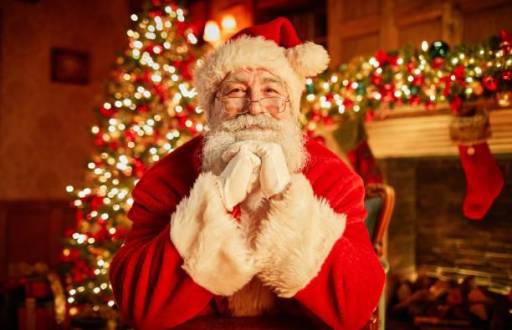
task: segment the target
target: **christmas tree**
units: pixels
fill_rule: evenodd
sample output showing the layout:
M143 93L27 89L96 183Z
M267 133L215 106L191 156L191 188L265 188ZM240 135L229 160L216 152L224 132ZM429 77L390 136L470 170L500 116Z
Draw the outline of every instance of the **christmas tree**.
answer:
M73 197L73 204L76 209L76 228L67 232L62 253L70 315L95 314L109 319L115 305L108 279L109 264L113 255L120 246L130 225L126 215L132 203L129 193L147 168L203 129L202 111L195 105L195 92L191 85L191 69L200 54L197 37L190 25L186 23L184 10L167 1L153 0L141 13L131 15L131 27L127 30L128 46L124 53L117 57L110 79L107 84L105 101L98 109L98 123L91 128L96 149L87 165L85 187L80 189L69 186L65 189Z

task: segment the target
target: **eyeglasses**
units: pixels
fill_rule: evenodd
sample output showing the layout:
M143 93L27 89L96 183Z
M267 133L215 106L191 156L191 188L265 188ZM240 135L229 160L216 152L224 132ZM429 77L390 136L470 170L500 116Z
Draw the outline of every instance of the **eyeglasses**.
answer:
M289 102L289 98L285 97L277 96L260 98L259 100L251 100L247 97L238 97L216 96L217 99L220 100L223 105L224 111L230 114L242 115L249 113L251 104L258 102L263 109L272 115L276 115L284 112L286 103Z

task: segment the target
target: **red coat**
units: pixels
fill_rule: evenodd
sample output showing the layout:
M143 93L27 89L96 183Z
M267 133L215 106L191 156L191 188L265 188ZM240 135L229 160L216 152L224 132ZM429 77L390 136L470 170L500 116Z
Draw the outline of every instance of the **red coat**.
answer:
M182 268L183 260L169 237L170 219L178 204L189 192L200 172L200 156L203 138L198 136L162 159L145 173L132 192L134 203L127 216L133 221L133 226L124 244L113 258L110 268L110 278L117 303L124 319L139 329L168 329L200 315L210 312L210 303L216 296L194 282ZM372 248L364 221L366 214L364 207L364 187L361 179L334 154L315 141L308 139L305 146L310 158L302 173L310 182L316 196L325 198L334 212L346 214L346 226L341 238L337 239L323 263L317 276L291 298L295 300L328 325L336 329L358 329L365 325L378 301L384 285L385 275L379 261Z

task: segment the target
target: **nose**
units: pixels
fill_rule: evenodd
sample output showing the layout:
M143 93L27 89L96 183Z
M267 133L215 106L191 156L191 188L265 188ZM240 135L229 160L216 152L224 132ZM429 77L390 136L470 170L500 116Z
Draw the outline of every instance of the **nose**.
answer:
M261 97L262 96L257 94L259 93L251 93L251 97L249 107L249 113L252 115L257 115L262 113L263 112L264 112L259 100Z

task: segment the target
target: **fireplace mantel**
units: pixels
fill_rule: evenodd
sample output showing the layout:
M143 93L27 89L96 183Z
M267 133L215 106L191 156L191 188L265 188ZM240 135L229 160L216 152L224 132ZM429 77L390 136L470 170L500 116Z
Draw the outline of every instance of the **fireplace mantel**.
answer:
M458 149L451 141L449 137L449 124L452 117L448 109L442 109L430 112L423 111L423 115L408 113L403 110L397 109L392 111L398 114L382 120L374 120L366 125L370 147L376 158L426 157L431 156L453 156L458 155ZM512 108L503 108L490 111L490 119L492 136L488 141L493 154L512 153Z

